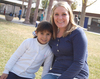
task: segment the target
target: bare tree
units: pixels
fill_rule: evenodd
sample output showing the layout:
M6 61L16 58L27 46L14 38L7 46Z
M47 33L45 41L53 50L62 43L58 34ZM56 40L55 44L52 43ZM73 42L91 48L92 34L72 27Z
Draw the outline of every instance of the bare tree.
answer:
M28 2L28 6L25 19L24 23L28 23L26 24L30 23L29 20L31 9L32 0L29 0Z
M34 15L33 20L33 24L36 24L37 17L38 15L38 11L40 0L37 0L36 2L36 6L35 11L33 17Z
M46 20L49 22L50 20L51 10L53 2L53 0L50 0L49 3L47 14Z
M52 6L54 0L50 0L49 3L47 14L46 20L49 21L50 21L51 10ZM58 1L64 1L68 2L69 5L71 5L74 0L55 0Z
M83 27L84 27L85 14L86 8L96 2L97 0L94 1L88 5L87 4L88 0L82 0L82 10L80 20L80 24L79 25Z

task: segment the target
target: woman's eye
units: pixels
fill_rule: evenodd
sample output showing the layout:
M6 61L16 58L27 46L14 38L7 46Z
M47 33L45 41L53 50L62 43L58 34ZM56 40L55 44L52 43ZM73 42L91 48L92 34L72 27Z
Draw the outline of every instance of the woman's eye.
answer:
M55 16L58 16L58 14L55 14Z
M63 14L61 15L66 16L68 14Z

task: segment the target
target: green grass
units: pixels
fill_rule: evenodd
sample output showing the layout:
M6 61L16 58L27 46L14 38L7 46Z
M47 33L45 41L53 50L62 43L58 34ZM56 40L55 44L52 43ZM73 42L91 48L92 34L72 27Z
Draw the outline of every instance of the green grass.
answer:
M32 32L37 28L33 27L17 24L13 23L12 23L8 21L2 20L0 18L0 75L1 75L4 69L5 65L11 56L22 42L26 39L29 38L33 38ZM41 77L42 70L42 66L39 71L40 72L35 73L38 74L36 78L39 79L40 75Z
M90 74L89 78L92 79L100 79L100 35L95 34L87 32L86 33L88 40L88 61Z
M17 24L13 23L3 20L0 19L0 75L1 75L4 69L5 65L6 64L8 60L14 52L23 41L28 38L32 38L33 37L32 33L35 29L35 27L33 27ZM86 31L86 33L88 40L88 60L89 70L90 72L89 79L100 79L100 35L95 34L91 33L90 33ZM36 79L40 79L42 72L42 66L36 74Z

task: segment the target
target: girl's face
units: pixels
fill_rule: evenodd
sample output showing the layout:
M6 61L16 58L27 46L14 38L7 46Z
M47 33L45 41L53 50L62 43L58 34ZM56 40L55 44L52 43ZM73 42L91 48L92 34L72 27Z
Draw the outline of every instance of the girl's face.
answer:
M62 28L66 29L67 26L69 22L69 14L67 10L63 7L60 6L56 8L54 12L54 21L57 26L59 29Z
M45 31L41 32L36 32L37 38L39 43L44 44L48 43L50 40L52 35L51 34L49 31Z

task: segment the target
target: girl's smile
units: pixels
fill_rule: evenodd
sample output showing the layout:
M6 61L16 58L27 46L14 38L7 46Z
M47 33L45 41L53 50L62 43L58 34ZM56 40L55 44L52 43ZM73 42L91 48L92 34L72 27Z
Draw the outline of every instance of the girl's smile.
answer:
M39 43L44 44L48 43L50 41L51 37L51 33L47 31L42 31L44 32L39 32L37 33L36 31L37 38L39 42Z

